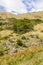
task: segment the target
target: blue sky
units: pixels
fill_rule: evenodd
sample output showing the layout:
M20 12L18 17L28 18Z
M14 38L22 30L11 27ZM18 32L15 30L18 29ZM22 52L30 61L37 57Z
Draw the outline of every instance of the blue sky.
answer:
M0 11L5 11L17 14L20 14L29 12L42 11L43 11L43 0L0 0Z
M0 5L0 11L6 11L6 8L5 7Z

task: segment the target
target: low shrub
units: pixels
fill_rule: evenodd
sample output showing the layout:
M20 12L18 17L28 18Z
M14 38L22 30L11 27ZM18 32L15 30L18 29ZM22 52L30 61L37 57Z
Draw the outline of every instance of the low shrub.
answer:
M16 42L18 43L15 43L19 46L26 47L25 43L24 45L23 43L19 38Z
M24 36L21 37L23 38L21 39L26 40L26 37Z

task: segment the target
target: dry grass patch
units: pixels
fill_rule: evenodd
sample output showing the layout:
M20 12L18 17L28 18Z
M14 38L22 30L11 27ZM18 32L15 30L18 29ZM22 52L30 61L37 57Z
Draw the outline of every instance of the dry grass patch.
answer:
M33 46L33 47L30 47L22 51L16 53L11 55L4 55L4 56L0 57L0 65L22 65L24 63L28 61L29 62L29 60L31 60L32 58L34 58L35 54L40 53L40 52L43 52L43 45L40 45L40 46ZM36 57L35 58L39 55L36 55ZM33 60L33 63L35 59ZM41 56L39 56L40 58ZM39 60L37 59L37 61ZM29 63L27 65L29 65ZM26 64L25 64L26 65Z
M13 31L9 30L2 30L4 31L0 31L0 36L3 37L9 36L12 32L13 34Z

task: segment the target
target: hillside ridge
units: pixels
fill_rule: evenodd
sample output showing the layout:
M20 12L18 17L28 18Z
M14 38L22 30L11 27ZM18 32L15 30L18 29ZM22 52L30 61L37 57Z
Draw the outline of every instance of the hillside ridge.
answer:
M7 12L0 12L0 17L4 18L8 17L6 18L11 18L24 19L24 18L31 19L43 19L43 11L39 11L41 12L35 12L22 14L18 14L18 15Z

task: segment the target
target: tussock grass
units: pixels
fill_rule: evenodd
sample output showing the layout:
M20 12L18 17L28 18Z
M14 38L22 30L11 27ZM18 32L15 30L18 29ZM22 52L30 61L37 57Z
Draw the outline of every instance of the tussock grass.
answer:
M36 57L38 56L39 59L40 58L42 57L40 55L39 57L37 53L43 52L43 45L39 46L36 46L28 48L23 51L21 51L11 55L5 55L1 57L0 58L0 65L4 65L2 64L7 65L21 65L28 61L29 63L29 59L30 60L35 57L35 54L37 54ZM36 60L35 65L37 65L43 61L43 60L37 59L37 62ZM43 59L43 58L42 58L42 59Z

